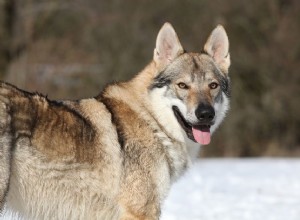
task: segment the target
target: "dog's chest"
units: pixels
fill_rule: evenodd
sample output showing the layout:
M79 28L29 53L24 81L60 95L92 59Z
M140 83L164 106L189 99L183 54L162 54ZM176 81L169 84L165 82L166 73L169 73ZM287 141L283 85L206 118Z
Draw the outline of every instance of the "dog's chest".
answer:
M166 161L168 166L170 178L171 182L172 182L182 175L183 172L188 168L190 164L190 160L188 154L187 149L184 143L176 141L167 136L163 131L159 131L161 132L156 132L155 135L157 137L161 144L164 152L165 152Z

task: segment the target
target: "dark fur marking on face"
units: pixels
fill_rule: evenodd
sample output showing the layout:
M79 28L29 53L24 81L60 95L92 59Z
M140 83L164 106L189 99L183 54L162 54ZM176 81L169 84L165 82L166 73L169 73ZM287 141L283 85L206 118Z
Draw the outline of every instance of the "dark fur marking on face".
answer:
M195 57L192 57L192 60L194 65L194 69L195 71L199 69L200 68L196 60L195 61Z
M218 71L215 71L215 74L220 84L220 87L223 92L224 92L227 97L230 97L231 95L230 81L229 77L224 76L223 74Z
M218 103L222 102L223 98L222 94L222 90L220 90L215 98L215 102L217 103L220 102Z
M166 75L163 70L163 72L159 73L153 80L153 82L149 87L150 91L151 90L155 88L161 88L170 84L171 82L170 76Z

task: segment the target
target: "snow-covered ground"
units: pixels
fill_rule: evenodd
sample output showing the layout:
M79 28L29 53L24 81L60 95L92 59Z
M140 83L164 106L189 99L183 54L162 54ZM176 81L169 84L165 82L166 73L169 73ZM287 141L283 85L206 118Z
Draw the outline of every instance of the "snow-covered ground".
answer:
M266 220L300 220L300 159L202 159L194 165L190 171L174 185L168 198L164 205L162 216L162 220Z
M163 207L162 216L161 220L300 220L300 159L201 159L191 168L187 174L183 177L173 186L169 196ZM11 219L7 217L1 218L0 219Z

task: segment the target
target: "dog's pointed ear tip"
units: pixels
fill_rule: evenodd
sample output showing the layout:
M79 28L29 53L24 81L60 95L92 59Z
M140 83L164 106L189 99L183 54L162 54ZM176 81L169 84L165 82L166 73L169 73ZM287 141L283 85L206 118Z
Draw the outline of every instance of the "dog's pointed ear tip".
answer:
M218 24L214 30L214 31L218 32L222 32L226 34L227 35L226 31L223 25L219 24Z
M216 27L216 28L223 29L225 30L224 26L222 24L218 24Z
M164 23L163 26L172 26L172 24L171 23L167 21L167 22Z
M174 31L174 29L171 23L167 22L166 22L162 25L161 30L168 29L173 29Z

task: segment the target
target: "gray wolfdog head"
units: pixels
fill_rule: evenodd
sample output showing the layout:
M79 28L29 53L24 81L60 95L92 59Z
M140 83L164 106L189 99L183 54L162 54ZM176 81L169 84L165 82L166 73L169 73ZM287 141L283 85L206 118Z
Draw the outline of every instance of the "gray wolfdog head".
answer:
M172 109L175 116L182 129L184 130L188 138L203 145L210 143L210 135L218 126L223 119L229 107L229 100L230 90L228 73L228 69L230 65L229 46L228 38L224 28L220 25L214 29L205 44L201 53L188 53L183 50L176 33L170 24L166 23L161 29L157 36L156 45L154 52L154 61L156 64L158 72L151 85L150 90L157 93L164 97L163 101L165 105Z

